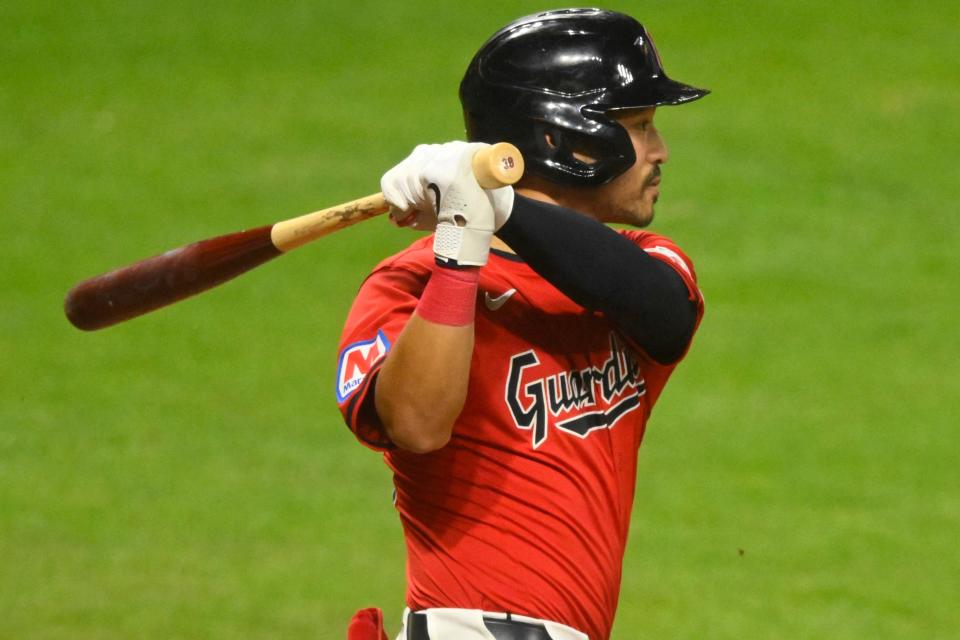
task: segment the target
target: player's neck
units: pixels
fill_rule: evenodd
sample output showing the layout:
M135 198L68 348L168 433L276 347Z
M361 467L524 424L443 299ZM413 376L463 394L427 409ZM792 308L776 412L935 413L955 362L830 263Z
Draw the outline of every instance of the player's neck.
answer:
M592 212L590 194L571 189L566 189L540 181L540 183L527 184L521 187L515 187L515 192L521 196L566 208L591 218L598 219ZM541 183L544 188L539 188Z
M515 187L515 192L520 195L528 198L556 205L560 205L561 204L556 198L545 192L534 188L524 187Z

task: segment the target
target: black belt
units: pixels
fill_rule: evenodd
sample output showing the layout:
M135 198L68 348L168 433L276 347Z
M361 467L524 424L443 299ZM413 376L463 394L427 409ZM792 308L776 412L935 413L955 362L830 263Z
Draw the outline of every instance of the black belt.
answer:
M551 640L549 633L542 623L538 623L519 621L509 618L505 619L483 616L483 623L496 640ZM407 629L406 640L431 640L428 633L427 620L427 614L412 612L407 619ZM455 640L457 639L431 639L434 640Z

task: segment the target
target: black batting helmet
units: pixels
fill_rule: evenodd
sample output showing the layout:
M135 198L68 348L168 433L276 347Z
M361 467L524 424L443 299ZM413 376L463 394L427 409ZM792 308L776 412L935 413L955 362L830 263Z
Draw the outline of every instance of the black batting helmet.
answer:
M599 9L567 9L544 12L518 19L495 33L480 49L468 67L460 87L460 97L464 110L468 140L492 143L509 140L522 151L528 169L553 182L574 185L597 185L606 183L627 170L637 160L628 132L608 114L619 109L681 104L697 99L710 92L671 80L666 75L652 39L641 24L627 15ZM575 158L573 150L583 151L597 160L591 164Z

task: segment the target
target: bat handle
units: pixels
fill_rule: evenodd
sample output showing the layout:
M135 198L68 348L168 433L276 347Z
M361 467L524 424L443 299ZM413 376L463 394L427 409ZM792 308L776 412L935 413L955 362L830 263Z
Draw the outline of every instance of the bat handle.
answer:
M351 202L275 223L271 231L271 241L280 252L287 252L328 234L359 222L388 212L391 208L382 195L378 193ZM474 157L472 163L473 172L481 187L491 189L514 184L522 177L524 169L523 157L517 148L510 143L500 142L481 149Z

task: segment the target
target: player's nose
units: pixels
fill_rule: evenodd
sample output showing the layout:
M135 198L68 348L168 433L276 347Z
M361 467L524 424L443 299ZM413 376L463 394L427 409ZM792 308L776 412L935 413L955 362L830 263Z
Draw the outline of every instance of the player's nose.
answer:
M662 164L667 162L669 158L669 149L657 130L655 128L648 139L648 147L647 160L653 164Z

